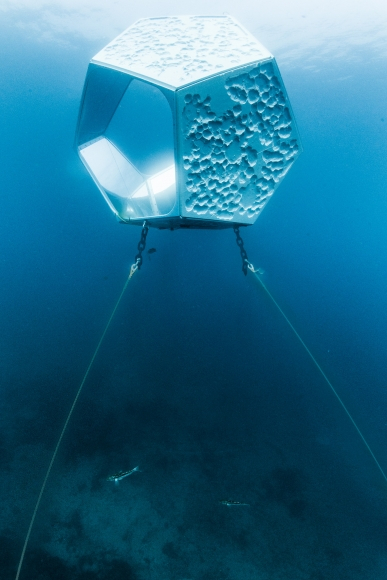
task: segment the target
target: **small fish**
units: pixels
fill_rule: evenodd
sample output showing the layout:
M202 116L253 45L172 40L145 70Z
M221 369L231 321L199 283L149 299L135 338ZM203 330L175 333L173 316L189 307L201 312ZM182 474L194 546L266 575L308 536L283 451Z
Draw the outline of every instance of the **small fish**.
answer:
M119 481L135 472L140 471L138 466L136 466L136 467L130 470L126 471L121 471L115 474L108 477L106 481L114 481L117 485Z
M220 500L219 503L226 506L250 506L250 504L232 500Z
M149 256L154 253L156 252L156 248L153 248L153 247L149 249L147 253L148 253Z

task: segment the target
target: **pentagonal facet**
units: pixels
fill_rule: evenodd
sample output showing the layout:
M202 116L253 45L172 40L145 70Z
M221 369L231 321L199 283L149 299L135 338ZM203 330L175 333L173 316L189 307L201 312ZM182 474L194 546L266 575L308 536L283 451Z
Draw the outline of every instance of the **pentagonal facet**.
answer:
M182 138L179 143L178 156L183 158L183 166L179 168L179 189L182 200L181 211L183 216L195 216L242 223L250 223L257 217L292 164L299 151L297 131L292 120L290 105L283 87L274 58L260 64L233 70L195 84L178 91L178 118L181 123Z
M289 101L274 58L231 17L203 17L194 16L142 20L131 27L96 55L90 64L77 128L77 146L81 158L114 212L122 221L142 223L144 219L158 227L225 227L235 224L252 224L258 216L300 151L299 139Z

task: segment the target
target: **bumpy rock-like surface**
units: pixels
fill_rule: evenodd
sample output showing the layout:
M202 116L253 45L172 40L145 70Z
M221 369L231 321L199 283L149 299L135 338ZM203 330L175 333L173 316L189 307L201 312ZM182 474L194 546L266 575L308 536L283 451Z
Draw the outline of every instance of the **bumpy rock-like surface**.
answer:
M93 61L103 63L149 77L175 87L195 81L207 76L257 60L271 56L266 49L230 17L226 16L213 17L193 16L183 16L181 17L153 18L140 20L111 42L94 57Z
M274 191L275 187L291 166L298 151L297 141L292 134L292 120L280 82L275 74L273 65L270 61L257 66L247 73L228 77L225 82L225 88L230 99L230 109L217 116L211 109L211 98L195 94L186 94L183 115L185 124L184 165L186 172L186 187L190 194L186 202L186 209L194 214L222 220L231 220L245 214L249 218L256 218Z

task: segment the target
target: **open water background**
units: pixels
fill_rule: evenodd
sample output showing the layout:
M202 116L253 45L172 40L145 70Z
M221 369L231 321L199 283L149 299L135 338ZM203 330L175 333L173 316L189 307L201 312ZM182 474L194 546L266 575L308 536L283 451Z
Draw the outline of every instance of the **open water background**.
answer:
M387 486L355 430L289 328L250 276L244 278L233 231L149 231L148 246L158 249L131 282L88 379L56 460L32 533L21 576L25 580L155 579L188 580L384 580L387 576ZM0 557L1 578L13 578L37 496L63 422L136 253L140 229L118 225L72 149L79 102L88 61L111 38L69 36L66 43L38 37L11 12L4 11L1 27L0 144L1 199L0 274L1 278ZM269 32L260 37L256 20L242 22L275 53L296 117L305 151L254 226L242 231L250 261L265 270L264 280L326 372L358 424L382 466L387 471L386 341L387 169L387 67L384 52L370 43L308 65L313 49L290 60L284 48L271 46ZM116 486L105 480L112 472L139 465L141 470ZM251 507L227 508L217 502L227 498L248 502ZM23 21L34 23L27 9ZM115 33L134 21L129 18Z

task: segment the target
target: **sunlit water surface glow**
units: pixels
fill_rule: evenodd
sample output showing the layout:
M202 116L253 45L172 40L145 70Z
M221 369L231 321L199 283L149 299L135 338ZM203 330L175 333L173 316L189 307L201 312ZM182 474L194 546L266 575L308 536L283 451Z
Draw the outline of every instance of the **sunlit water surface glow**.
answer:
M386 294L387 66L386 9L381 2L268 2L145 2L132 6L126 3L0 1L1 84L0 88L2 209L1 216L1 347L2 379L0 415L0 569L3 578L13 578L37 495L65 416L136 253L140 229L118 225L73 150L75 123L89 58L137 18L182 13L233 14L276 56L296 117L305 150L255 225L242 233L250 260L265 271L262 277L347 404L383 467L387 469L387 409L385 377L387 309ZM384 580L387 573L387 490L360 439L278 314L249 278L244 278L233 232L149 231L148 246L157 249L133 278L83 392L56 462L32 534L21 578L88 580L92 579L321 580ZM141 470L114 484L106 477L139 465ZM230 508L218 503L227 498L251 504Z

